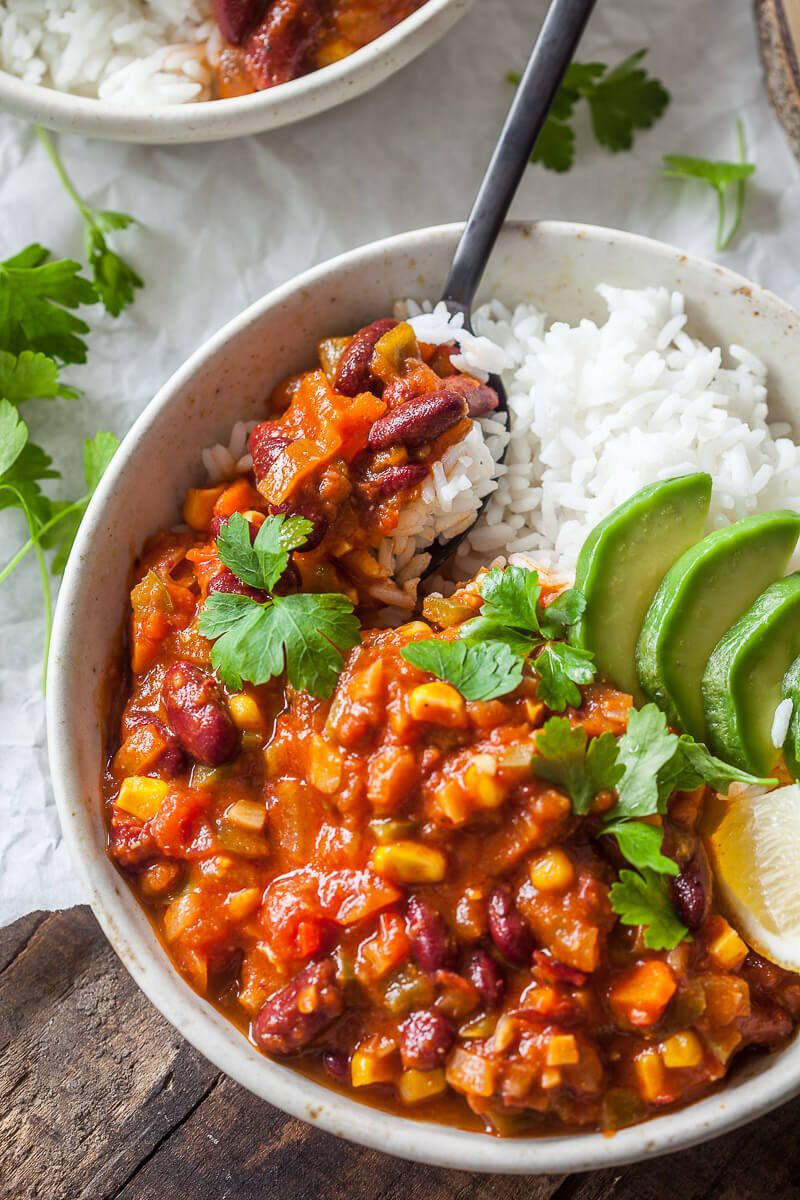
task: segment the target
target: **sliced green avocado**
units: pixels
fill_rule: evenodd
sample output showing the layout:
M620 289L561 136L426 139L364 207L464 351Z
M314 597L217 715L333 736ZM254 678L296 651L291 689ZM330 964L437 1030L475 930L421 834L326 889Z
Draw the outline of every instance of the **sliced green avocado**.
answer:
M584 614L571 630L570 639L575 645L593 652L599 672L611 682L633 695L636 703L643 703L635 667L635 648L644 617L662 578L678 557L702 536L710 500L712 480L708 474L696 473L645 486L595 527L581 549L576 570L576 588L585 598Z
M768 585L783 575L800 534L800 514L785 510L750 517L712 533L684 553L666 574L647 612L636 649L636 663L639 681L646 695L664 710L671 724L703 742L706 736L702 689L702 675L714 646Z
M800 657L798 657L789 668L783 680L781 695L782 699L792 699L794 705L792 715L783 748L783 755L785 764L791 778L796 782L800 781L800 757L797 752L800 747Z
M722 759L758 776L768 776L778 761L779 751L772 745L772 727L775 711L781 698L784 677L800 650L800 571L771 584L718 643L710 657L703 676L702 686L709 747Z

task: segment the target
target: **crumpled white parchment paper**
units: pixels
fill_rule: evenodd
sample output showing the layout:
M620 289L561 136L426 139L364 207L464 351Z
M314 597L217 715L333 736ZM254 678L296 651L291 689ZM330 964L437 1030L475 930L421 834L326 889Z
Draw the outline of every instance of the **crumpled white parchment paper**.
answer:
M121 436L167 376L214 330L268 289L335 253L395 232L465 217L511 96L505 72L522 68L545 8L544 0L481 0L447 38L372 93L302 124L240 141L169 149L127 146L62 136L58 146L79 188L94 206L131 211L143 225L119 243L148 284L131 310L116 321L93 313L89 363L68 373L85 394L80 401L27 404L24 415L63 473L64 494L79 494L81 439L104 427ZM578 56L614 64L641 47L650 48L645 65L669 87L673 104L653 129L638 136L632 153L611 155L594 144L584 114L578 122L579 153L576 168L562 176L530 167L511 215L567 218L630 229L713 257L716 204L709 190L660 178L659 169L664 152L735 158L735 115L744 117L751 155L758 164L741 233L720 260L800 304L800 172L765 97L751 6L722 0L672 0L668 3L604 0L595 11ZM34 909L62 907L82 901L81 890L61 837L49 778L40 670L42 628L38 579L32 555L0 588L0 924ZM0 259L37 239L59 255L81 255L79 223L30 127L0 115ZM17 514L0 513L0 561L6 562L25 535Z

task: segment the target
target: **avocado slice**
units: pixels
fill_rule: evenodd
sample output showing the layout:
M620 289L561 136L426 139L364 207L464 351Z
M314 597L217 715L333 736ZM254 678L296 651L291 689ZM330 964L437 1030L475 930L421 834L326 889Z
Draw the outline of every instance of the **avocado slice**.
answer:
M797 657L789 668L783 680L781 695L781 699L792 699L794 705L792 715L783 748L784 763L791 778L796 782L800 781L800 757L797 752L800 747L800 657Z
M585 597L585 611L569 633L572 643L593 653L599 672L608 680L632 695L637 705L644 701L636 673L635 648L643 620L662 578L678 557L702 536L710 500L712 482L709 474L695 473L652 484L640 490L596 526L583 545L577 562L575 589Z
M783 680L790 666L800 653L800 571L771 584L723 637L712 652L703 676L702 688L709 746L720 758L758 776L768 776L778 761L779 751L772 744L771 731L776 708L781 698Z
M713 532L684 553L666 574L646 614L636 649L636 663L639 681L647 697L659 704L673 726L681 728L701 742L706 736L702 689L702 674L715 645L767 586L783 575L800 534L800 515L788 510L751 516L725 528Z

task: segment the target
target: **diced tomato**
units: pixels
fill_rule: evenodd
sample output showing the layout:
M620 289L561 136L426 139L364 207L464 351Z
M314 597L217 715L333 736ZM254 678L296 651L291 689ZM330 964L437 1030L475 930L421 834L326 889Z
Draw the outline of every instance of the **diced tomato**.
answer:
M171 792L162 803L159 811L147 824L148 830L161 851L170 857L189 860L198 860L219 852L219 844L207 815L209 797L201 791L187 789Z
M308 948L315 938L309 927L317 926L320 943L324 921L345 926L375 914L399 900L401 893L391 882L384 880L369 870L353 870L317 871L305 868L277 878L268 886L262 909L262 918L273 952L281 958L292 960L306 957L319 947Z
M131 664L134 674L141 674L155 661L164 638L172 631L186 628L193 618L196 606L195 594L189 589L159 575L152 568L133 589L131 593L132 616L131 621Z

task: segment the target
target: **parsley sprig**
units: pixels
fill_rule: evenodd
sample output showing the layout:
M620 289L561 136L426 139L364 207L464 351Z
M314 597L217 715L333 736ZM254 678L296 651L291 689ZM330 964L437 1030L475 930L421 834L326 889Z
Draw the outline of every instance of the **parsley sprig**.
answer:
M755 165L748 162L743 124L740 118L736 122L739 163L720 160L713 160L674 154L664 156L665 168L662 173L665 177L704 182L714 190L717 198L718 214L716 249L721 252L729 247L739 229L745 206L747 180L756 170ZM731 185L735 185L735 205L733 219L726 233L726 195Z
M211 659L224 684L238 690L245 679L257 685L285 672L291 685L323 698L331 696L343 666L346 653L360 642L360 626L351 603L341 594L317 594L267 595L263 601L244 595L213 593L208 596L198 622L200 633L214 641ZM251 545L249 524L241 514L235 514L221 530L216 541L220 560L249 586L271 593L288 566L289 553L307 539L311 526L303 517L267 516Z
M594 135L598 143L613 152L631 149L636 130L648 129L661 117L670 101L669 93L657 79L650 77L640 64L647 51L642 48L611 69L605 64L597 62L570 64L530 160L556 172L567 172L573 164L575 156L575 133L571 123L575 107L582 98L588 103ZM518 84L521 76L511 71L507 76L509 83Z
M568 628L581 614L584 599L572 589L565 591L546 607L541 604L541 589L536 571L511 566L504 569L494 568L481 580L480 593L483 602L480 615L460 626L458 642L444 642L436 639L412 643L401 652L408 661L453 684L468 699L488 700L507 694L520 684L524 661L532 655L532 667L539 677L537 695L552 711L562 711L569 705L578 706L582 700L579 686L593 681L595 670L591 654L562 642Z
M671 905L667 884L661 877L678 875L678 865L663 853L663 828L647 819L665 814L668 798L676 790L693 790L703 782L724 793L734 780L753 785L768 785L776 781L755 778L715 758L705 746L688 736L670 733L664 714L652 703L630 711L626 732L617 741L609 731L589 740L584 726L571 727L567 718L552 716L538 733L531 768L535 775L555 784L570 797L575 814L587 815L600 791L616 791L617 800L597 834L614 836L624 857L636 870L623 870L611 891L612 907L624 923L646 925L645 944L651 948L670 948L689 933L679 921Z
M84 223L84 240L86 257L92 272L93 283L97 296L111 316L118 316L122 310L133 302L135 289L143 287L143 281L131 266L107 244L106 234L126 229L135 222L129 214L111 210L97 210L88 205L77 192L54 148L51 139L41 127L35 126L36 132L55 168L67 193L73 201Z

